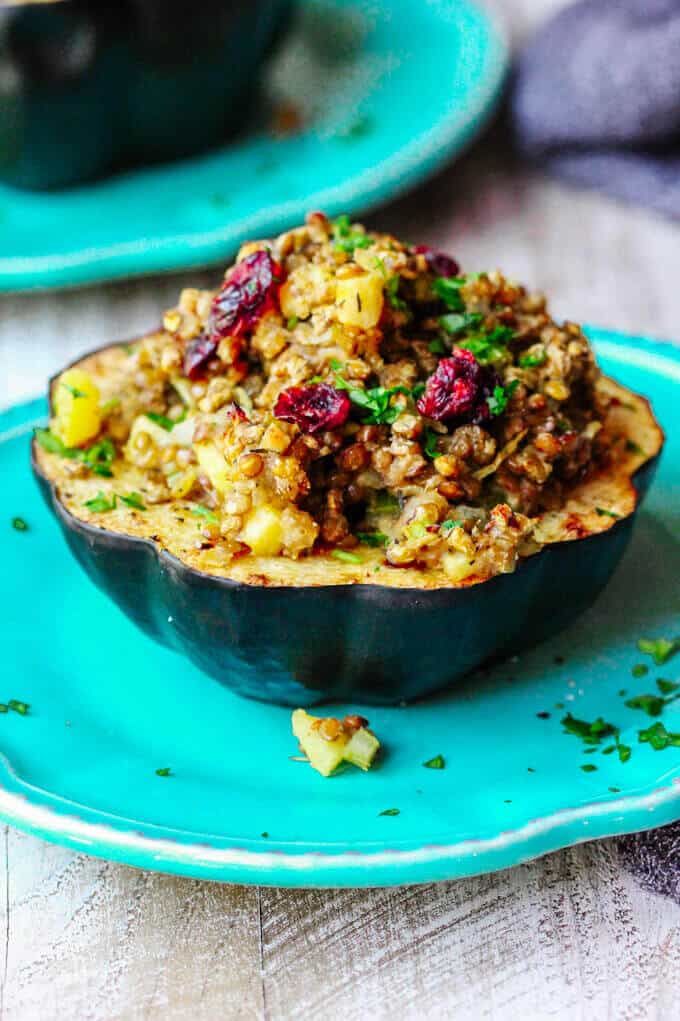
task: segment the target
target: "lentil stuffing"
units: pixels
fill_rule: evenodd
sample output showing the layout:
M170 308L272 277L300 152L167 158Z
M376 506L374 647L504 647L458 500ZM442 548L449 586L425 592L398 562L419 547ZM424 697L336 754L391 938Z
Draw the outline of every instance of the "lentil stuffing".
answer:
M442 568L454 583L468 576L513 571L520 556L536 551L533 526L536 515L561 506L570 487L610 458L613 440L606 427L607 399L595 388L600 375L587 339L575 323L556 324L542 299L495 272L463 273L452 257L366 230L360 225L312 212L303 225L270 241L245 244L218 291L182 290L177 306L165 314L162 328L133 345L114 399L93 410L92 386L85 380L64 382L52 427L54 442L78 448L97 438L114 444L116 454L145 473L144 505L193 500L202 543L219 547L227 556L301 557L364 546L384 548L384 567ZM67 452L74 475L89 470L86 457Z

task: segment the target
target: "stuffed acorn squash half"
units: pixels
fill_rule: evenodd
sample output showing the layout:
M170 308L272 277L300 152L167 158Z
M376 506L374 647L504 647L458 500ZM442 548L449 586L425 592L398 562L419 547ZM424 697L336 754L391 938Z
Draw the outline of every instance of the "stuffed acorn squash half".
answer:
M155 333L90 354L51 380L51 427L35 432L33 466L76 557L91 576L139 626L242 695L299 705L330 697L372 702L412 699L450 683L491 657L514 652L563 628L589 605L608 581L630 537L634 513L651 475L664 438L646 400L602 375L580 326L553 321L543 299L495 272L465 274L450 256L315 213L300 227L270 241L246 244L217 291L184 290Z

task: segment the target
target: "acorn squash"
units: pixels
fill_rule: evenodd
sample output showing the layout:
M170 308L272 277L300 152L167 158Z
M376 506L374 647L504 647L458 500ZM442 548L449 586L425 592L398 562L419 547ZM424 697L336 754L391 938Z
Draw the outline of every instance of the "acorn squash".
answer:
M194 516L186 500L138 509L121 502L105 516L84 506L111 482L96 475L70 475L72 462L32 442L33 467L45 499L55 513L71 549L92 580L148 635L186 656L200 668L240 695L294 706L314 704L326 699L390 704L411 700L446 686L492 658L512 654L564 629L592 603L611 577L630 539L636 511L653 477L664 437L647 400L603 376L599 385L615 398L610 423L627 438L625 454L613 468L574 487L562 509L541 514L537 526L544 548L522 560L514 572L484 579L471 575L456 583L443 571L423 573L412 567L386 568L381 549L364 549L360 565L321 554L298 560L264 554L244 556L224 563L217 548L199 549L194 543L201 517ZM106 396L125 352L118 344L93 353L72 367L88 372ZM145 483L138 469L114 461L112 482L121 493L142 491ZM59 375L50 384L53 407Z
M454 258L316 211L300 226L274 239L246 243L216 292L186 288L157 331L129 345L108 346L85 357L51 381L52 429L38 432L33 450L34 469L77 557L92 577L142 628L242 695L302 706L328 697L387 703L415 698L442 687L489 659L534 644L570 623L605 586L630 537L635 510L651 479L663 437L646 400L602 375L582 328L551 318L545 300L497 272L463 274Z

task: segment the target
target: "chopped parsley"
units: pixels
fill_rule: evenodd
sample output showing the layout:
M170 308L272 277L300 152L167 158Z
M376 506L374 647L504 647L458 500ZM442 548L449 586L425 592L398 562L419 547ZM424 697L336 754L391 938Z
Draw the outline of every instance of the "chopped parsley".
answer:
M423 763L424 768L440 770L445 768L445 758L440 754Z
M534 353L524 354L520 355L520 369L538 369L539 367L544 365L547 360L547 355L543 347L538 351L534 351Z
M388 808L378 813L378 816L397 816L400 814L400 810L397 808Z
M88 396L85 392L64 382L59 383L63 388L69 392L74 399L84 398Z
M408 304L398 295L398 291L400 284L400 278L397 274L387 280L384 290L387 297L388 302L393 309L401 311L408 311Z
M447 348L443 342L440 338L436 338L428 343L428 348L429 352L435 354L439 355L443 355L447 353Z
M15 699L10 699L7 704L8 708L23 716L27 715L30 709L30 705L22 701Z
M14 530L22 532L28 531L29 527L26 521L22 518L17 516L12 519L11 523Z
M294 316L288 317L286 325L288 330L292 332L298 324L299 320L298 316Z
M190 513L194 516L204 518L208 523L219 524L219 518L214 512L204 505L198 504L190 509Z
M4 703L0 703L0 714L8 713L9 709L9 707Z
M570 712L560 721L566 732L574 735L580 738L587 744L593 745L600 744L603 738L619 735L619 728L599 717L592 723L573 717Z
M631 673L633 677L638 678L644 676L649 672L649 667L645 664L640 663L636 664L632 667Z
M167 416L151 412L147 412L146 417L155 424L167 431L171 431L176 423Z
M399 512L400 506L398 498L387 490L380 490L375 493L372 508L377 513L390 513Z
M333 236L335 247L349 254L353 254L356 248L367 248L373 243L371 238L367 236L363 230L354 229L348 216L345 213L336 219L332 225Z
M428 458L434 459L440 455L437 445L440 435L435 430L428 426L425 431L424 442L422 445L423 451Z
M351 402L365 412L364 423L369 424L392 424L402 412L402 408L391 403L392 397L397 394L412 396L412 392L405 387L401 386L387 388L379 386L368 389L363 389L347 382L338 372L343 366L335 359L330 363L335 375L335 388L346 391Z
M680 733L675 733L667 731L663 723L659 721L644 730L639 731L638 736L639 743L649 743L655 751L662 750L670 746L675 747L680 747Z
M120 406L121 402L120 398L114 397L108 400L102 404L100 409L102 414L106 415Z
M618 513L605 508L600 507L596 507L595 509L598 516L605 516L617 519L622 516Z
M479 313L452 312L442 316L439 319L439 323L443 330L451 337L469 330L476 329L483 321L483 316Z
M625 704L628 708L639 709L653 717L660 716L667 701L661 696L653 694L643 694L627 700Z
M457 527L462 527L463 523L461 520L448 519L441 523L440 529L448 532Z
M139 510L146 510L146 507L143 502L140 494L136 492L132 492L126 495L120 495L120 500L129 507Z
M519 384L519 380L512 380L506 387L498 385L494 387L493 394L488 398L487 403L491 414L497 416L504 413L513 394Z
M522 368L530 368L542 366L547 360L547 354L544 349L542 349L533 353L528 353L520 356L518 364Z
M640 638L637 643L637 647L639 651L652 657L655 664L660 666L666 663L680 648L680 638L668 639L662 638L658 639Z
M436 277L432 284L432 289L434 293L451 311L459 313L465 313L465 305L460 291L466 282L467 277Z
M608 791L612 793L620 793L621 789L617 787L613 786L609 786L611 787L608 787Z
M359 541L369 546L378 548L387 546L390 540L387 534L377 531L375 532L357 532L356 535Z
M619 760L623 763L627 762L630 759L632 752L630 747L622 743L618 742L616 746L617 750L618 750Z
M161 777L167 777L171 776L171 771L170 767L161 767L155 770L155 775Z
M677 691L680 687L680 683L674 682L660 677L656 682L658 688L661 693L665 695L669 695Z
M580 769L585 772L595 772L598 768L596 764L590 763L585 763L580 766Z
M502 362L508 359L507 345L513 337L513 333L511 329L505 326L496 326L490 331L485 331L465 337L457 343L460 347L471 352L481 364L488 364Z
M92 512L99 513L111 511L115 509L117 505L117 498L114 492L109 501L104 492L100 490L95 497L84 502L85 507Z
M48 452L67 458L81 461L95 474L104 477L112 477L113 474L110 467L116 456L115 446L110 439L105 438L84 449L67 447L57 436L48 429L36 428L34 434L36 440L42 448Z
M355 564L359 564L363 563L362 558L356 554L346 550L338 549L333 549L330 555L336 559L341 561Z

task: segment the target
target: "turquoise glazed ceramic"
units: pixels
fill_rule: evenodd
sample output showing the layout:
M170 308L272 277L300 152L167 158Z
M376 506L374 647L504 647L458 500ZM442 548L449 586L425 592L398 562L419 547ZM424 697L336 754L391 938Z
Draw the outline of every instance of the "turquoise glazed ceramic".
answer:
M63 188L123 167L186 156L222 142L252 114L261 62L287 19L291 0L139 0L133 5L93 3L89 0L64 0L39 4L16 0L0 7L0 180L29 189Z
M369 0L303 0L294 30L272 65L260 114L253 118L251 131L220 151L168 165L122 174L60 192L38 195L0 185L0 289L22 289L68 286L135 274L186 268L226 259L245 239L276 233L301 220L308 209L321 208L331 215L374 207L432 172L470 140L487 118L500 91L507 62L506 43L497 25L470 0L394 0L380 5ZM301 112L304 129L287 137L275 137L268 128L266 111L282 103Z
M146 638L89 583L66 550L57 525L41 501L27 461L30 427L45 415L44 402L17 408L0 417L0 469L4 483L5 526L2 619L3 659L1 702L16 699L30 704L29 713L0 713L0 817L24 829L81 850L134 865L210 879L295 886L353 886L424 882L504 868L578 841L660 825L680 818L680 747L656 751L637 736L656 720L624 704L631 696L655 692L657 677L679 680L680 654L659 668L636 648L637 638L678 635L680 548L680 439L673 427L680 398L680 355L667 345L590 330L604 370L650 398L668 437L658 472L619 570L593 607L557 637L469 679L446 694L403 708L372 708L365 711L386 748L380 764L366 775L352 769L325 780L296 758L288 710L238 698L174 654ZM597 747L594 753L560 724L567 711L588 722L600 716L620 729L620 740L633 750L627 763ZM660 719L670 732L680 732L680 709L669 703ZM427 769L422 764L440 754L446 759L445 769ZM650 668L645 677L633 676L631 668L642 661ZM333 712L362 711L361 703L339 705ZM18 515L28 529L12 527ZM169 766L170 777L155 773Z

